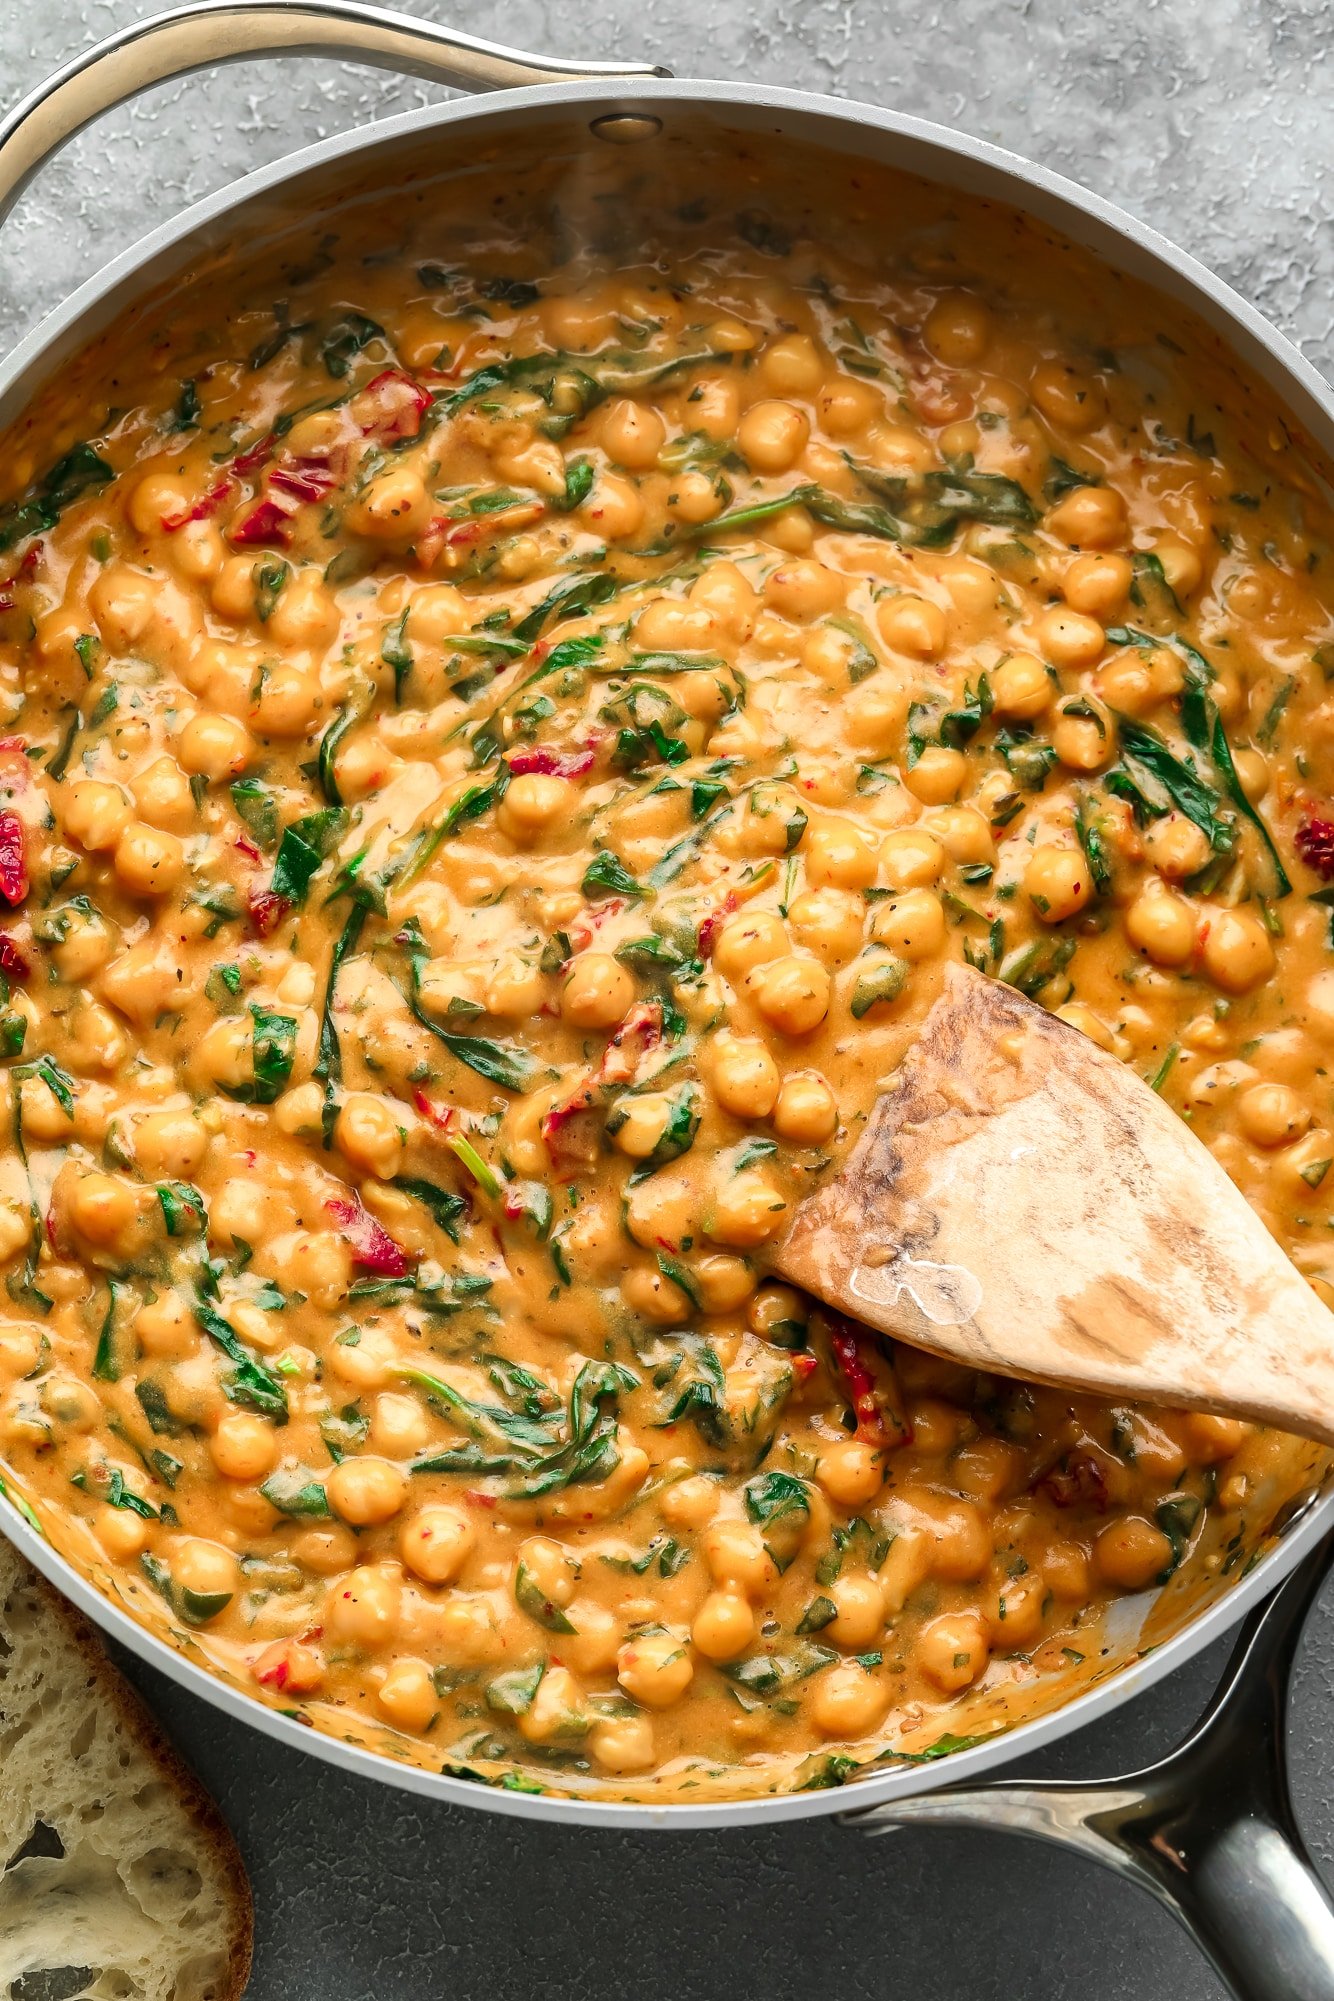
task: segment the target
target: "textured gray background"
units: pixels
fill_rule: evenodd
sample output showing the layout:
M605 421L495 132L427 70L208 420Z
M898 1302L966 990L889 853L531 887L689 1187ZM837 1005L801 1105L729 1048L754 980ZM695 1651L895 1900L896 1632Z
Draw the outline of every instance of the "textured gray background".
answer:
M1216 2001L1222 1991L1167 1916L1140 1894L1066 1856L981 1834L902 1835L871 1845L825 1822L777 1833L658 1837L552 1831L427 1806L276 1749L138 1667L133 1670L226 1808L253 1871L260 1937L249 2001L620 2001L629 1992L686 2001L1110 2001ZM1147 219L1212 265L1334 373L1334 246L1328 159L1334 9L1327 0L1014 0L908 7L860 0L591 0L579 10L519 0L504 7L434 0L418 10L512 43L572 56L651 57L686 75L756 79L878 100L993 139L1064 171ZM0 346L8 344L116 250L193 198L314 138L433 99L429 86L321 64L282 64L166 87L103 122L49 170L7 227L0 248ZM1299 1811L1321 1864L1334 1868L1334 1592L1306 1638L1293 1703L1292 1747ZM0 108L96 37L146 13L151 0L0 0ZM1205 1700L1227 1650L1216 1650L1145 1699L1032 1766L1072 1775L1131 1768L1167 1748Z

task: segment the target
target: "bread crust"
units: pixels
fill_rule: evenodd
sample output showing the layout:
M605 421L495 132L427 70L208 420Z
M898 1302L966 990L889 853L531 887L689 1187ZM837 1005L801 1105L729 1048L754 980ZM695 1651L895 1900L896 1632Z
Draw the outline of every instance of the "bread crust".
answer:
M226 1986L220 1990L218 2001L243 2001L252 1965L254 1929L252 1892L246 1868L235 1838L213 1799L163 1731L144 1701L114 1666L94 1625L30 1567L0 1535L0 1615L18 1590L27 1592L60 1627L79 1653L102 1701L114 1709L126 1731L171 1786L180 1805L213 1862L227 1907Z

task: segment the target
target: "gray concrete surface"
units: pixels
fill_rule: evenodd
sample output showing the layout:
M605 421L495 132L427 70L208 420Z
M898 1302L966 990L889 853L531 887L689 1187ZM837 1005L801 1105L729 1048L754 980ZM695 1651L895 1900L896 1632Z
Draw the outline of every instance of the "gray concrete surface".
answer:
M829 1823L713 1837L563 1833L425 1805L274 1748L137 1666L132 1670L224 1805L251 1864L259 1919L252 2001L621 2001L630 1994L684 2001L1196 2001L1216 2001L1222 1990L1169 1918L1145 1897L1073 1859L995 1836L938 1833L866 1843ZM419 0L419 10L508 42L570 55L652 57L687 75L763 79L901 106L1040 158L1145 217L1224 274L1329 372L1334 371L1334 247L1329 156L1334 8L1323 0L1037 0L965 0L913 8L871 0L592 0L577 10L529 1ZM0 240L0 345L12 341L112 253L191 199L309 140L431 99L429 86L321 64L280 64L162 88L79 140L33 189ZM1321 1865L1334 1870L1334 1592L1310 1628L1296 1678L1291 1746L1299 1811ZM1069 1776L1132 1768L1167 1748L1206 1699L1226 1650L1216 1650L1145 1699L1033 1765ZM0 0L0 107L96 37L149 12L150 0Z

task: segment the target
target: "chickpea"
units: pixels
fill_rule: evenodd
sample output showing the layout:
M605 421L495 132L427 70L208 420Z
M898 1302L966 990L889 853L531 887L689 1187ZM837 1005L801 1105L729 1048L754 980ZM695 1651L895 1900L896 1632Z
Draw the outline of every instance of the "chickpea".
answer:
M848 437L861 433L881 410L880 394L866 382L842 374L832 376L819 393L818 406L820 421L824 430L832 437Z
M471 1521L458 1509L441 1505L424 1508L406 1520L399 1532L398 1549L405 1566L418 1577L433 1585L451 1584L459 1574L476 1543L476 1531Z
M151 1357L181 1358L196 1351L198 1339L193 1315L177 1293L169 1291L148 1302L134 1315L133 1328L142 1351Z
M258 735L265 738L294 739L308 736L319 721L325 706L318 677L292 664L279 664L262 672L258 692L249 705L247 719Z
M334 1124L334 1138L341 1151L355 1168L386 1181L392 1180L398 1172L403 1159L405 1135L394 1114L381 1099L365 1092L353 1092L343 1101Z
M716 1513L719 1495L718 1481L706 1476L698 1475L681 1480L665 1490L658 1505L663 1518L670 1526L696 1531L707 1525Z
M1099 386L1082 375L1069 364L1055 358L1038 363L1031 378L1030 391L1033 401L1042 414L1056 428L1078 434L1095 428L1106 416L1106 400Z
M522 773L511 779L498 808L497 820L502 832L519 846L532 845L552 830L567 824L575 806L578 791L569 779L554 774Z
M835 888L805 890L793 900L789 910L789 923L796 942L828 966L838 966L852 959L862 946L865 921L865 902L851 891Z
M647 470L656 464L666 439L665 426L657 411L626 398L615 398L604 408L600 426L600 442L612 462L633 471Z
M228 1479L257 1483L272 1471L278 1456L278 1442L272 1425L261 1415L237 1410L226 1413L210 1440L210 1454L218 1472Z
M951 368L969 367L981 361L990 341L991 323L986 307L965 292L944 294L933 304L922 326L922 338L929 351L935 358Z
M378 1703L393 1724L402 1730L420 1732L426 1729L439 1708L439 1702L430 1670L422 1661L406 1659L394 1663L376 1691Z
M95 780L81 780L61 795L61 818L66 835L92 853L115 848L130 822L130 807L118 787Z
M1263 754L1252 748L1244 747L1236 750L1233 755L1234 766L1246 797L1253 805L1263 798L1269 787L1270 775L1268 763Z
M1174 809L1163 817L1150 823L1142 837L1146 853L1154 868L1163 876L1173 880L1183 880L1199 872L1207 864L1211 852L1208 835L1182 813Z
M759 357L758 371L767 388L780 397L797 395L809 397L817 392L823 379L823 364L814 342L806 334L790 333L772 340Z
M113 949L111 933L103 920L95 915L87 915L72 905L61 916L66 927L64 938L51 947L51 956L62 978L72 983L82 982L105 966Z
M718 1253L710 1253L696 1261L692 1276L704 1309L711 1313L727 1313L744 1304L754 1289L755 1276L745 1259Z
M881 845L880 864L890 888L897 891L932 885L937 881L944 868L947 857L943 844L924 828L905 828L887 834Z
M1167 967L1180 967L1190 960L1195 949L1196 921L1190 905L1160 884L1150 881L1126 912L1124 922L1127 936L1132 944L1156 964Z
M150 1538L150 1525L135 1513L122 1508L106 1506L98 1509L93 1522L93 1530L107 1555L113 1562L132 1563L147 1548Z
M561 1002L563 1017L579 1029L609 1029L622 1020L634 1001L634 983L629 973L611 955L587 951L576 959L566 979Z
M719 1586L729 1586L749 1598L758 1598L773 1586L778 1573L758 1528L746 1522L728 1520L716 1523L707 1530L701 1541L701 1553L712 1578Z
M354 1527L378 1525L393 1519L401 1510L407 1495L407 1477L398 1466L385 1459L365 1455L346 1459L333 1468L326 1479L326 1490L330 1504L339 1517Z
M972 807L946 807L933 814L927 824L952 860L961 865L972 865L995 862L996 850L990 826L984 815Z
M1034 847L1024 870L1024 890L1039 917L1046 923L1056 924L1076 914L1088 904L1093 895L1093 881L1082 850L1041 844Z
M1118 1588L1133 1591L1143 1589L1158 1579L1171 1565L1173 1552L1171 1542L1160 1529L1143 1517L1129 1515L1106 1525L1095 1540L1093 1554L1096 1567L1102 1579Z
M979 1613L967 1611L944 1614L929 1622L918 1635L915 1660L923 1673L943 1691L953 1693L976 1682L986 1670L990 1656L990 1643L986 1624Z
M838 1507L857 1508L873 1500L883 1485L886 1471L882 1455L866 1442L850 1440L832 1445L822 1452L816 1467L816 1479L830 1500Z
M628 1775L649 1769L655 1763L656 1753L651 1721L645 1716L608 1717L595 1724L590 1735L589 1743L593 1756L603 1769L618 1775Z
M598 476L591 494L580 509L580 515L593 530L611 542L630 539L642 525L644 513L643 501L637 489L629 482L613 474L604 472Z
M626 1304L638 1317L652 1325L670 1326L684 1324L691 1316L691 1302L681 1288L654 1267L636 1267L625 1273L621 1282L621 1292Z
M648 650L697 650L708 645L714 636L713 617L706 603L663 596L649 601L635 622L635 640Z
M377 477L347 509L347 522L354 533L377 541L409 542L429 524L434 505L418 472L406 465L398 465Z
M873 837L852 823L831 819L819 821L811 830L804 846L806 878L813 888L830 887L860 890L874 884L877 873L877 855Z
M1006 655L992 671L990 677L995 712L1005 718L1028 721L1044 713L1050 705L1055 693L1053 678L1044 663L1032 653L1020 652Z
M814 559L797 559L780 565L768 578L764 592L766 602L775 611L798 622L805 622L828 614L840 608L847 595L848 579Z
M773 1127L780 1137L798 1145L809 1146L821 1145L834 1135L839 1122L837 1102L828 1083L816 1072L792 1072L784 1078L772 1115Z
M332 1642L370 1650L390 1645L398 1630L401 1614L402 1590L400 1580L389 1571L368 1565L359 1565L330 1587L325 1603L324 1622L326 1633Z
M1040 1565L1042 1577L1047 1587L1055 1597L1069 1601L1087 1601L1091 1590L1091 1577L1088 1553L1082 1544L1071 1539L1061 1539L1050 1544L1042 1556Z
M1095 771L1108 761L1111 751L1106 724L1101 718L1061 711L1052 730L1052 745L1060 761L1071 769L1087 772Z
M82 1175L70 1192L68 1210L71 1227L92 1244L101 1247L124 1247L138 1219L138 1206L133 1187L118 1177L97 1172Z
M909 690L881 676L876 676L852 689L843 704L845 734L851 746L873 757L881 757L895 750L900 742L910 703Z
M201 1600L230 1597L237 1590L240 1574L236 1560L230 1551L214 1541L192 1537L177 1541L170 1554L170 1568L174 1582L182 1590Z
M757 968L777 960L789 950L788 936L780 918L775 914L762 912L740 913L726 922L718 933L712 956L714 967L728 979L738 980Z
M891 1692L887 1684L854 1661L831 1666L818 1677L812 1692L810 1710L812 1722L827 1737L846 1739L858 1739L882 1722L890 1704Z
M697 1611L692 1625L691 1638L696 1650L709 1661L724 1662L738 1658L753 1644L757 1631L755 1615L746 1598L733 1587L711 1591Z
M741 419L737 431L737 446L749 465L756 471L773 474L788 470L797 462L805 448L810 434L810 422L805 413L793 404L778 400L763 400L754 404Z
M706 1223L706 1234L715 1242L743 1249L753 1248L773 1237L786 1223L788 1212L787 1202L762 1172L754 1169L745 1169L730 1176L715 1192L710 1216Z
M880 634L888 647L920 659L935 659L943 652L947 635L946 615L932 601L907 593L901 593L882 599L877 609L876 622Z
M189 510L192 498L179 476L163 472L151 472L138 481L130 493L127 511L132 525L141 535L150 536L162 532L170 521Z
M809 1034L824 1020L830 1004L831 982L827 969L816 959L791 955L775 960L756 974L755 995L760 1012L783 1034L796 1037Z
M185 860L183 845L176 836L139 822L130 821L122 833L115 847L114 868L118 881L132 894L148 897L169 895L176 887L184 871Z
M1038 644L1045 658L1058 668L1080 669L1092 666L1102 655L1105 645L1105 633L1100 623L1087 615L1062 608L1054 608L1042 614L1037 623Z
M713 1094L722 1108L736 1117L746 1119L761 1119L768 1116L777 1100L780 1087L779 1069L766 1046L757 1038L727 1037L715 1042L712 1075Z
M876 941L912 963L935 956L943 950L947 935L945 916L939 897L929 888L908 889L877 908L872 925L872 936Z
M1124 541L1128 530L1127 512L1124 499L1114 488L1103 486L1084 486L1072 490L1048 513L1045 525L1052 534L1074 547L1096 550L1109 549Z
M1238 1122L1245 1137L1258 1146L1269 1148L1285 1145L1304 1136L1311 1124L1311 1110L1291 1087L1280 1083L1262 1083L1249 1088L1237 1100L1236 1111Z
M688 1649L673 1633L660 1629L644 1632L628 1640L620 1649L617 1658L617 1677L620 1684L634 1700L651 1709L668 1708L683 1696L693 1677L693 1668Z
M192 830L196 818L194 800L186 776L174 758L163 754L131 781L131 790L140 813L145 820L156 827L184 832Z
M1155 545L1155 550L1169 588L1178 599L1184 602L1197 590L1203 578L1204 564L1199 550L1189 542L1176 535L1167 534L1160 537Z
M1212 1464L1230 1458L1250 1434L1250 1428L1243 1421L1205 1413L1192 1412L1183 1415L1183 1442L1190 1459Z
M877 1581L870 1576L842 1575L828 1587L828 1596L838 1609L837 1616L826 1629L828 1636L838 1645L853 1649L865 1649L873 1646L882 1635L886 1617L883 1596Z
M1201 956L1204 973L1227 993L1238 994L1248 991L1269 977L1274 970L1275 958L1271 940L1261 920L1243 909L1220 911L1211 917L1204 933Z
M714 560L690 587L688 595L692 606L705 610L720 628L743 640L749 637L753 627L758 601L755 590L743 573L733 562Z
M1070 611L1103 621L1121 608L1128 594L1133 574L1131 562L1127 556L1099 551L1078 556L1066 570L1060 587Z
M518 1726L521 1735L530 1742L541 1743L555 1742L565 1737L582 1738L587 1730L587 1720L583 1707L582 1691L572 1674L564 1667L552 1666L547 1669L529 1707L519 1719Z
M941 804L954 800L963 786L968 770L968 760L963 752L946 746L928 745L904 775L904 783L908 791L925 805Z

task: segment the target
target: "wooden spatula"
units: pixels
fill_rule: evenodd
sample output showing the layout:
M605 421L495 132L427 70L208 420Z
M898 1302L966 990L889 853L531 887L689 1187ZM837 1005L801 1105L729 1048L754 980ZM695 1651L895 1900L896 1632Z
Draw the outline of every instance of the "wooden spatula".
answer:
M801 1206L775 1261L779 1272L830 1305L895 1337L973 1367L1097 1393L1260 1420L1334 1444L1334 1320L1203 1145L1141 1079L1075 1029L1002 984L955 965L913 1048L839 1175Z

